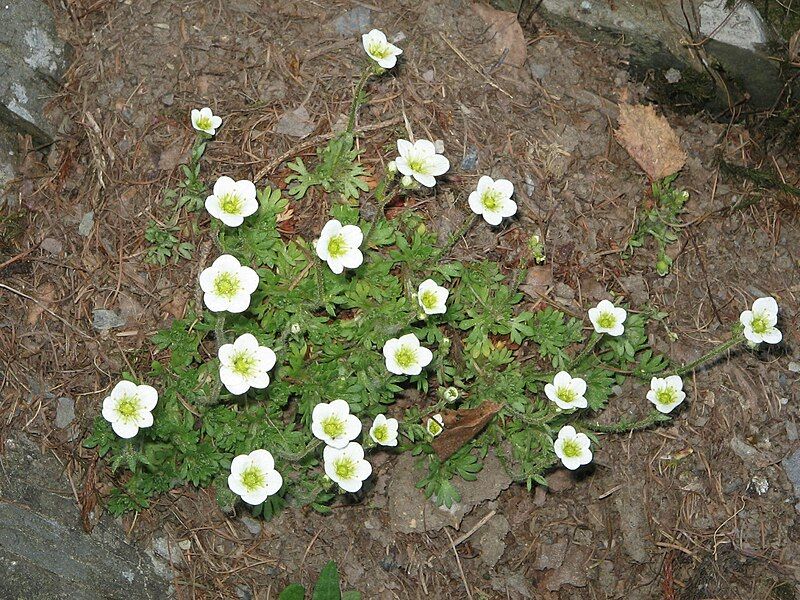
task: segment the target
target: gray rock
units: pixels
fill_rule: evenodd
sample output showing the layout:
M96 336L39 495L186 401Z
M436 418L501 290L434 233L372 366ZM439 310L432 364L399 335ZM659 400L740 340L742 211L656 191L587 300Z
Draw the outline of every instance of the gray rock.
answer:
M182 565L184 561L182 551L175 541L171 541L164 537L157 537L152 540L152 547L155 554L173 565L178 566Z
M302 106L294 110L284 113L277 123L274 130L277 133L299 138L304 138L313 132L315 125L305 107Z
M793 485L796 498L800 499L800 449L797 449L790 455L782 460L781 464L789 480Z
M790 421L785 421L785 427L787 435L787 439L789 442L793 442L797 441L800 437L797 426L794 422Z
M56 411L55 424L56 427L62 429L67 427L75 420L75 403L73 399L68 397L62 397L58 399Z
M652 546L647 518L642 500L644 496L643 481L631 479L614 495L616 509L620 517L620 527L622 534L622 546L631 559L638 563L646 563L651 559L648 551Z
M89 211L83 215L80 222L78 228L78 234L84 237L88 237L91 233L93 228L94 222L94 211Z
M642 275L638 274L633 274L628 276L621 278L620 282L630 298L633 304L637 306L642 306L648 303L649 299L649 293L646 281Z
M245 526L251 534L256 535L260 533L262 529L262 525L260 521L253 518L247 515L241 515L240 520Z
M334 26L337 33L342 36L345 37L366 33L372 28L371 10L364 6L357 6L340 16L334 21Z
M788 370L793 373L800 373L800 363L799 363L795 361L790 361L788 364Z
M506 545L504 540L510 529L510 525L506 517L500 514L495 514L479 531L474 538L474 542L480 552L480 560L489 568L494 568L501 558L505 550Z
M478 151L477 147L473 146L469 146L463 158L460 166L463 171L474 171L476 168L478 160Z
M759 459L759 451L754 447L735 435L730 442L730 446L734 453L747 464L753 464Z
M670 68L663 74L668 83L672 84L677 83L682 79L682 75L679 70L674 68Z
M729 9L727 0L708 0L699 6L700 24L700 33L704 36L709 36L711 39L748 50L753 50L762 45L766 44L768 40L766 26L759 12L747 1L733 2Z
M47 252L54 255L60 255L63 251L63 243L55 238L48 237L44 239L41 243L41 248Z
M92 311L93 317L93 328L99 331L104 331L125 326L125 320L114 311L103 309L96 309Z

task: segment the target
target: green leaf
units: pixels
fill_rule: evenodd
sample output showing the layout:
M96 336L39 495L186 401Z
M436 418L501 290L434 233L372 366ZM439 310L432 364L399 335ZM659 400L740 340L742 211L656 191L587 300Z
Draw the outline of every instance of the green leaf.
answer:
M278 600L304 600L305 596L305 589L302 585L298 584L292 584L285 588L278 597Z
M322 571L315 585L312 600L340 600L341 596L339 575L337 567L334 561L329 561Z

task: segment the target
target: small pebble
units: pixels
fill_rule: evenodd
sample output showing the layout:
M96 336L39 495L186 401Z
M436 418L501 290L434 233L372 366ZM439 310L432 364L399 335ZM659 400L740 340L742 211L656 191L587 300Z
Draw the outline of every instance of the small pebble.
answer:
M104 331L125 326L125 320L114 311L103 309L96 309L92 311L93 317L93 326L97 331Z
M63 250L63 243L56 239L48 237L44 239L41 243L41 248L51 254L56 255L60 255Z
M461 163L461 170L466 171L472 171L476 169L478 158L478 151L477 147L473 146L469 146L466 151Z
M788 370L793 373L800 373L800 363L799 363L795 361L791 361L788 365Z
M56 410L55 427L62 429L67 427L75 420L75 404L74 400L68 397L62 397L58 399Z
M163 96L162 97L162 101L165 106L171 106L174 104L175 96L173 93L168 93Z
M90 211L85 213L81 219L78 229L79 235L86 237L90 235L92 231L94 222L94 211Z
M680 81L682 77L682 75L680 71L674 68L669 68L664 74L665 79L672 84L676 83Z

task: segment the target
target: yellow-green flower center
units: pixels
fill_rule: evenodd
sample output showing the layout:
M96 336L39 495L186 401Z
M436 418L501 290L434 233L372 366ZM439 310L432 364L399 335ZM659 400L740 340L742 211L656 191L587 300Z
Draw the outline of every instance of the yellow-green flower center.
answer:
M129 422L137 418L141 409L141 404L139 398L136 396L125 396L119 400L116 407L116 411L118 415L123 422Z
M557 387L556 393L557 397L564 403L570 403L574 402L577 398L577 393L570 387L567 386Z
M755 313L751 322L751 327L754 332L758 334L763 335L767 333L771 326L769 324L766 313L757 313L756 315Z
M331 237L328 242L328 252L330 257L336 259L343 257L349 251L349 247L343 235L338 234Z
M417 354L415 350L408 346L402 346L395 352L395 362L403 369L408 369L417 363Z
M444 429L439 422L434 419L429 419L427 426L428 431L431 435L436 436Z
M219 199L219 205L222 212L232 215L239 215L243 208L243 201L235 192L222 195Z
M249 351L243 350L245 351L240 351L234 354L231 361L231 367L234 372L243 377L248 377L254 374L256 363L256 359Z
M322 419L322 430L329 438L335 439L341 436L345 433L345 422L339 417L335 415L331 415Z
M562 451L563 455L569 458L576 458L580 456L582 451L580 446L577 441L573 439L569 439L564 442L562 446Z
M677 399L677 394L676 390L670 387L664 387L656 392L656 399L659 404L665 405L669 405L674 404Z
M198 128L204 130L211 129L213 126L211 117L205 116L201 116L197 119L196 124Z
M616 324L616 318L612 312L602 312L597 319L597 323L600 327L605 329L609 329L613 328Z
M357 466L356 461L349 457L342 457L334 460L334 471L339 479L347 481L352 479L356 476Z
M254 465L250 465L241 472L240 479L242 484L249 492L253 492L263 487L267 481L264 473L261 469Z
M377 426L373 429L373 434L376 440L380 442L384 442L388 440L389 435L388 428L386 424L382 424Z
M414 172L424 174L427 172L426 163L424 159L416 157L407 157L407 163L408 167Z
M498 192L492 189L484 191L481 197L481 202L485 209L491 212L497 212L501 207L502 196Z
M378 41L369 44L369 54L377 59L384 59L390 56L390 50L388 45Z
M430 310L436 307L438 300L437 294L432 290L429 289L424 291L419 299L424 307Z
M220 272L214 279L213 284L214 292L219 296L226 299L231 299L239 292L241 285L239 278L235 274L228 272Z

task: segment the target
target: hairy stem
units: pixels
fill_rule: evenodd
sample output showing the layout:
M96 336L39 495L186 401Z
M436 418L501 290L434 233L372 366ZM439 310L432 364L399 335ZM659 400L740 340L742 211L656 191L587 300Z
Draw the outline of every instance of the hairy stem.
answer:
M589 340L583 350L572 360L571 365L574 366L579 364L584 358L590 354L590 353L599 342L602 338L602 334L599 334L595 331L593 331Z
M578 424L583 427L597 433L625 433L649 428L657 424L670 420L672 417L654 410L650 415L642 419L633 421L625 419L613 424L602 424L597 422L579 421Z
M361 94L366 83L372 73L372 68L366 67L362 73L356 88L349 114L347 132L352 134L354 130L355 120L356 114L361 104Z
M364 235L364 239L362 243L363 248L366 250L374 232L377 221L382 216L387 205L392 197L391 193L396 185L396 183L393 179L387 181L387 175L378 186L375 197L378 201L378 207L370 222Z
M744 335L740 333L735 335L729 340L717 346L696 360L688 364L674 370L668 375L683 375L692 371L707 362L715 358L744 341Z
M456 244L472 227L475 223L479 215L473 213L470 217L455 233L451 235L447 242L434 257L435 260L445 257Z

